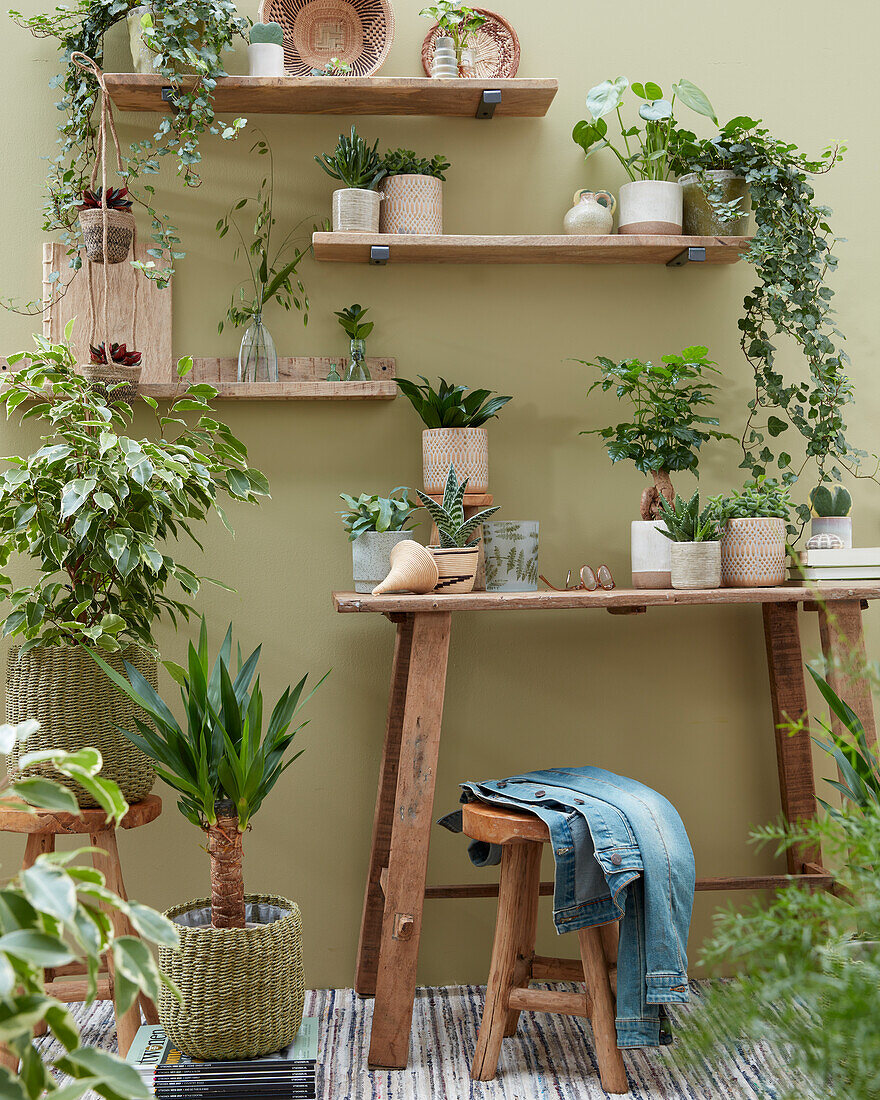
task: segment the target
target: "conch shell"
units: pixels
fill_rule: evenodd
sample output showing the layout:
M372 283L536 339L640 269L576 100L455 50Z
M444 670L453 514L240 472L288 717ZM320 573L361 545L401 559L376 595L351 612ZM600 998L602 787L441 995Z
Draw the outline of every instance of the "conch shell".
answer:
M437 585L439 578L438 568L433 556L425 547L410 539L394 544L390 552L391 569L387 578L373 590L372 595L405 592L424 594L431 592Z

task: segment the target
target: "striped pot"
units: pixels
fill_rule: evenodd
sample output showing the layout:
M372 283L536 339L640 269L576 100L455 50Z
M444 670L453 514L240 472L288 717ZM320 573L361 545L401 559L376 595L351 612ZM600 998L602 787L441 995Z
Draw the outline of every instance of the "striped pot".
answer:
M670 543L671 583L673 590L702 590L719 588L721 584L721 545L719 541Z
M439 593L467 593L473 592L479 557L479 546L460 548L443 548L431 546L428 547L438 567L439 578L435 591Z
M786 527L784 519L772 517L730 519L726 524L721 541L722 585L729 587L769 587L781 585L785 581Z
M384 197L380 213L380 232L394 234L443 234L442 181L434 177L417 174L402 174L385 177L380 185Z
M332 228L334 232L350 232L377 233L379 229L379 209L382 196L377 191L355 188L342 188L333 192L332 201Z
M450 464L454 466L459 481L468 478L467 493L479 494L488 492L488 436L485 428L439 428L424 430L422 434L424 492L429 495L436 495L444 492Z

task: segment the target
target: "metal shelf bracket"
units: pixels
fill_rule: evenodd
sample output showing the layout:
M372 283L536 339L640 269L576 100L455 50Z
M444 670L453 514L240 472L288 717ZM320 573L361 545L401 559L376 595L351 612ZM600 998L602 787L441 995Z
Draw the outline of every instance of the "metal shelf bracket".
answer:
M501 90L484 90L475 116L478 119L489 119L493 118L496 108L502 101L502 94Z
M390 246L384 246L372 245L370 249L370 255L369 264L375 266L382 266L386 265L390 258Z
M690 246L668 261L666 267L680 267L685 266L691 262L705 262L706 258L706 251L705 247L697 246Z

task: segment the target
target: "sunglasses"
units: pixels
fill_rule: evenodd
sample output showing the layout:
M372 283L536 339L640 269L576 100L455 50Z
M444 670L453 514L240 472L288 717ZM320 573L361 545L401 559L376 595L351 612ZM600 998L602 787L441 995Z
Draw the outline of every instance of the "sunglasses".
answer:
M615 589L616 585L610 570L604 563L595 570L588 566L583 566L579 573L580 583L571 584L572 574L571 570L568 571L564 588L560 588L550 583L545 576L541 575L539 579L553 591L574 591L583 590L593 592L600 588L609 591Z

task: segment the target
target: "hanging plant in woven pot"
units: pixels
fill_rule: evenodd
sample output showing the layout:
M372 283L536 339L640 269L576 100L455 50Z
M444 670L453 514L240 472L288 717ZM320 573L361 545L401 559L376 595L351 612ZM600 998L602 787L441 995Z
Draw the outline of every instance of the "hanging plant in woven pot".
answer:
M180 727L166 703L139 679L133 666L128 665L123 677L98 656L94 657L128 700L143 707L149 718L126 733L133 743L154 759L161 778L182 795L177 805L186 818L205 832L211 867L211 896L173 907L164 914L179 927L180 952L160 948L160 968L182 992L182 1000L160 994L159 1017L167 1036L182 1052L200 1060L249 1059L280 1050L292 1043L302 1022L304 984L300 911L295 902L272 894L244 894L242 838L253 816L286 767L301 754L283 759L303 723L293 726L293 719L324 679L303 698L306 677L282 694L264 728L262 696L257 668L261 647L233 666L231 625L211 667L204 618L197 647L190 642L186 668L168 665L181 688L187 725Z
M15 642L6 666L6 720L13 723L29 717L40 721L42 729L27 742L27 750L99 748L104 760L103 775L116 781L130 803L144 798L154 782L153 763L116 728L134 726L145 717L136 705L116 692L88 655L98 650L121 672L127 660L142 686L157 687L157 648L153 633L155 620L167 615L174 623L191 613L190 598L199 591L200 577L175 557L177 538L219 508L221 494L252 503L269 489L264 475L247 467L247 449L215 416L210 403L211 387L185 388L169 416L188 410L205 414L194 426L142 439L132 437L132 408L82 378L70 347L71 322L60 345L37 336L26 365L9 377L5 394L8 411L27 408L27 417L46 427L39 448L28 457L10 456L0 477L0 592L6 606L3 633ZM28 559L37 579L17 587L4 567L16 556ZM82 806L95 806L88 791L71 783ZM6 759L13 779L19 775L15 753ZM7 357L13 369L26 360L23 352ZM54 772L49 762L40 766L48 774ZM185 373L192 361L181 361Z

